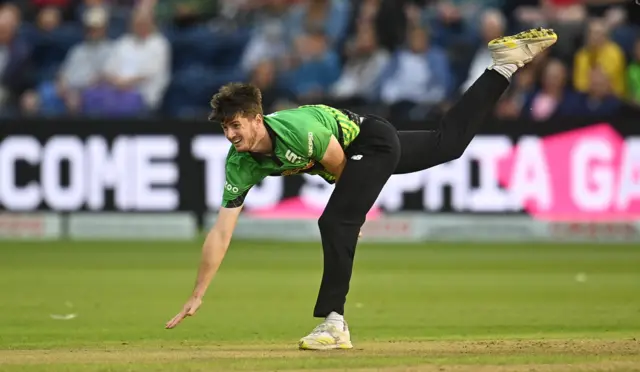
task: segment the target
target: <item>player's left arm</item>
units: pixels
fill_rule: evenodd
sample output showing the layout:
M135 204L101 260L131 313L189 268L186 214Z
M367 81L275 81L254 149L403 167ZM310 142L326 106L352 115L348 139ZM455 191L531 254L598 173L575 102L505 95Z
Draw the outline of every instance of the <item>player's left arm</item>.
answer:
M342 147L336 137L329 133L322 133L325 134L320 136L314 135L313 147L314 149L313 153L314 157L319 158L320 162L328 172L335 176L336 180L334 181L337 183L346 165L347 161L345 153ZM362 233L360 230L358 238L362 238Z
M331 135L330 139L323 156L320 161L327 171L334 175L336 178L335 182L337 183L346 165L347 161L345 153L335 136ZM358 238L362 238L362 233L360 230Z
M347 162L346 157L341 145L335 137L331 135L325 152L321 159L319 160L326 170L330 173L336 177L336 181L337 183Z
M322 164L326 171L336 178L337 183L347 162L344 151L338 140L328 129L317 126L309 131L304 145L305 149L308 149L308 154L310 158Z

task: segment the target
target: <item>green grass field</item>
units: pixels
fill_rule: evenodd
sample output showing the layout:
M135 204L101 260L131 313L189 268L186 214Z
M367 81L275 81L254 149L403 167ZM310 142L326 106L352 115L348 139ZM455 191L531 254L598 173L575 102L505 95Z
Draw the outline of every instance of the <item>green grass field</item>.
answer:
M77 242L39 243L0 242L0 371L157 371L314 370L339 371L640 371L640 245L515 245L446 244L400 245L360 244L347 309L355 350L314 352L296 350L296 342L319 322L311 317L321 273L322 249L316 244L264 243L234 243L198 314L172 330L164 330L164 323L179 311L194 285L200 242L81 243ZM72 320L52 319L51 314L78 313Z

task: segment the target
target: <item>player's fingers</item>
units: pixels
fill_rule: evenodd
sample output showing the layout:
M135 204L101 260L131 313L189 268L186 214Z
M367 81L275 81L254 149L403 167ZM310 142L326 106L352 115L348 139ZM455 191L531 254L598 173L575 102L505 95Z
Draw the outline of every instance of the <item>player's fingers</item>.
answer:
M175 316L165 324L165 328L169 329L174 327L176 325L176 321L177 317Z
M167 329L171 329L178 325L182 319L183 318L175 318L171 320L166 326Z
M184 311L182 311L179 313L166 324L166 328L172 328L174 327L183 320L186 314L186 312Z

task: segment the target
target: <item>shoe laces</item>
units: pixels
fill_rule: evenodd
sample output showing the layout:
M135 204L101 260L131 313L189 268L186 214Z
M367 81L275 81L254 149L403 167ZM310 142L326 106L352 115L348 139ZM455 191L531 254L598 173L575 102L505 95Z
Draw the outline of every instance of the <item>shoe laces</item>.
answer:
M332 327L336 327L326 322L323 322L314 328L311 334L316 335L326 332L330 332Z

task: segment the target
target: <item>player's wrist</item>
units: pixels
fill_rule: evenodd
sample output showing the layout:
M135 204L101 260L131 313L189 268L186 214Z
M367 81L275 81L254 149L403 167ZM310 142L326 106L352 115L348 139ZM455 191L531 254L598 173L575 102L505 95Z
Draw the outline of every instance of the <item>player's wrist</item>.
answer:
M202 300L203 296L204 298L205 290L201 289L197 289L192 293L191 298L197 300Z

